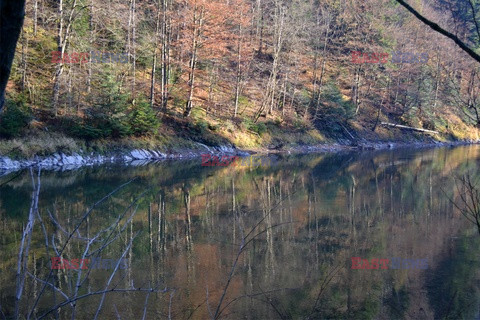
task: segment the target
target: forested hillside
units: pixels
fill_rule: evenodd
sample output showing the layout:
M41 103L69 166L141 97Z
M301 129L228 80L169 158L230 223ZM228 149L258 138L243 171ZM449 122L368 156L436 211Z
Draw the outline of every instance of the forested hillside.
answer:
M121 145L151 144L169 147L194 141L212 145L230 143L243 148L279 148L284 145L309 145L335 141L349 142L415 140L427 135L381 126L385 122L438 131L433 137L439 140L477 139L480 122L480 64L459 49L454 42L431 30L393 0L159 0L155 1L27 0L25 22L20 37L7 91L7 103L0 120L1 152L8 153L16 148L25 154L73 150L82 146ZM408 2L425 16L451 32L476 50L480 44L479 18L480 0L415 1Z

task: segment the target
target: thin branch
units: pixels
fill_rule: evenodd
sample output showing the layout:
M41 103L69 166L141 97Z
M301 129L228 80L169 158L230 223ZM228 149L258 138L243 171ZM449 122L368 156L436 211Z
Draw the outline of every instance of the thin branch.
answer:
M52 213L48 208L47 211L48 212L52 222L55 226L56 227L66 235L69 236L71 233L66 230L65 229L55 218ZM78 236L72 236L73 239L77 239L87 241L91 240L89 239L84 237Z
M123 227L119 230L117 234L113 239L109 240L109 239L112 235L116 229L112 229L112 231L107 237L105 240L103 245L98 249L93 251L93 252L85 256L87 257L95 255L94 259L98 257L103 250L111 243L115 241L123 231L127 228L129 223L133 218L137 211L138 207L138 204L137 206L130 216L128 220L124 223ZM110 228L115 227L117 226L121 219L125 214L133 205L139 198L136 198L132 203L117 220ZM92 269L89 269L86 274L85 278L83 280L80 284L80 287L86 281L91 270ZM97 234L99 235L104 231L102 231ZM108 230L109 228L105 229Z
M75 287L74 298L76 298L78 294L79 290L81 286L81 278L83 266L78 270L76 286ZM98 235L94 237L87 243L87 244L81 259L80 261L83 261L80 263L85 263L85 258L88 252L91 245L96 239ZM76 309L76 305L73 306L72 315L72 320L76 319L75 318ZM85 278L87 278L90 271L89 269Z
M275 289L258 293L247 294L234 298L225 305L222 309L220 313L224 313L222 312L227 309L230 305L241 299L246 298L256 298L257 296L264 295L264 293L272 293L282 291L291 290L293 291L302 289L302 287L297 287L299 288L287 288Z
M121 317L116 306L116 304L113 305L117 318L117 319L121 319Z
M76 231L96 207L112 196L114 194L138 178L135 178L121 185L117 188L95 203L85 214L71 233L64 244L59 253L56 249L56 246L54 246L57 256L61 256L64 250ZM46 287L45 283L41 289L26 319L30 319ZM51 269L47 277L46 281L48 282L53 273L53 269ZM54 236L51 241L54 242Z
M480 63L480 55L478 54L464 43L458 37L442 28L438 24L433 22L429 20L424 17L407 3L403 0L395 0L410 12L418 19L425 24L435 31L449 38L455 42L458 46L475 60Z
M168 319L170 320L172 319L171 314L172 306L172 302L173 296L175 292L175 290L171 291L170 294L169 304L168 313Z
M19 315L20 307L20 302L24 287L26 273L28 260L29 251L33 229L34 227L36 214L38 210L38 201L40 189L40 176L41 170L39 169L37 177L37 185L35 182L32 169L30 167L30 173L32 180L32 185L33 187L31 203L28 221L27 226L24 228L19 252L18 257L16 279L15 308L15 314L14 319L18 319Z
M0 183L0 187L7 184L8 183L12 181L18 177L24 172L22 171L20 171L13 176L13 177L8 180L4 182Z
M129 243L125 249L121 257L117 262L115 269L113 270L107 283L105 286L105 291L108 288L113 278L119 267L122 260L130 248L132 246L133 242L140 232L139 230L131 239ZM103 305L103 303L105 299L106 294L105 292L102 296L101 300L97 309L94 319L97 319Z
M247 239L257 228L273 211L275 209L287 198L283 197L285 198L279 200L275 205L271 207L268 211L251 230L250 230L246 236L242 236L242 240L229 275L227 282L225 286L221 297L216 309L213 319L218 319L223 311L225 309L221 309L223 302L230 284L233 278L236 268L238 262L242 253L243 253L245 247L259 235L267 231L270 227L260 232L247 241ZM254 179L254 181L258 189L260 188ZM292 195L296 193L298 191L293 191Z
M142 320L145 320L146 318L147 309L149 297L151 292L148 292L146 296L145 302L144 305L144 310Z
M210 318L213 318L213 315L210 307L209 300L208 301L209 297L208 284L206 287L206 302L208 313L209 311Z
M169 291L169 289L158 290L153 288L144 289L140 288L136 289L135 288L129 289L125 288L121 289L117 289L113 288L112 289L93 292L88 293L77 297L74 299L69 299L58 304L46 312L37 319L42 319L52 312L66 305L71 303L91 296L103 294L113 292L121 293L140 292L148 292L165 293Z
M278 309L273 303L271 300L272 299L268 296L266 294L260 286L259 284L258 287L259 288L262 295L268 300L265 301L269 303L274 310L279 316L282 320L286 319L285 315L281 313Z
M476 11L473 3L472 0L468 0L468 2L472 10L472 18L474 22L478 39L479 43L480 41L480 30L478 22L476 19Z
M3 319L6 320L7 319L5 315L2 310L1 305L0 306L0 315L2 315Z
M341 269L341 265L338 265L329 272L321 285L319 292L316 299L310 315L309 314L309 318L313 315L317 308L321 295L322 295L329 284L333 279L337 272L338 273Z
M51 287L62 295L65 299L69 299L68 295L63 292L62 290L51 283L45 281L39 278L27 271L27 274L35 280L46 284L47 285ZM73 307L73 304L72 305Z

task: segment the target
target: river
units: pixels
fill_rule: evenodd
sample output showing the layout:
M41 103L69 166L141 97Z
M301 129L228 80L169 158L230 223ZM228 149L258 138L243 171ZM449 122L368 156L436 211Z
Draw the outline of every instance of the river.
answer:
M440 319L478 319L480 307L480 236L475 226L464 217L456 206L463 191L457 178L469 173L473 180L479 176L480 146L463 146L453 148L409 149L363 152L343 152L334 154L278 155L272 164L256 167L204 167L199 160L169 161L138 166L103 165L71 171L50 171L26 170L1 177L0 183L0 319L36 317L68 319L74 310L77 319L154 319ZM352 258L368 259L370 268L353 268ZM84 259L85 269L76 268L73 259ZM389 259L389 264L376 266L374 260ZM52 265L56 256L69 261Z

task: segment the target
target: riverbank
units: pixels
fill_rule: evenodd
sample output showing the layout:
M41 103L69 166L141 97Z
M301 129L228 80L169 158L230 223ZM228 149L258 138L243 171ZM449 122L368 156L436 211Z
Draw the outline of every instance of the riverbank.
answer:
M31 167L46 170L72 170L87 166L92 166L113 163L138 166L157 161L200 158L202 154L247 156L251 154L281 154L328 153L346 151L356 151L411 148L426 148L463 145L480 143L480 141L469 140L463 141L439 141L431 139L424 141L369 141L353 142L345 139L339 142L328 142L312 145L303 145L293 144L272 148L265 147L249 148L239 148L232 144L209 146L199 142L189 141L181 141L178 147L160 146L158 148L145 146L131 149L124 145L120 146L112 143L110 151L105 147L102 151L86 151L81 149L74 151L61 152L61 148L51 155L36 155L30 158L23 158L18 155L11 156L5 155L0 155L0 176Z

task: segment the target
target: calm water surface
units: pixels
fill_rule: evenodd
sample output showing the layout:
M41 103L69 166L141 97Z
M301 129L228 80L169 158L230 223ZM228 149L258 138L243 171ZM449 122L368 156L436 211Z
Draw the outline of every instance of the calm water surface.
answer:
M209 318L236 319L478 319L480 307L480 237L473 225L466 220L450 200L460 197L454 178L469 172L475 177L479 175L480 146L426 150L399 150L363 153L322 154L282 157L273 166L260 168L230 167L202 167L199 161L167 162L136 167L111 166L93 167L67 172L27 171L0 177L0 318L14 319L17 308L19 318L70 319L74 311L76 319L93 319L98 310L98 319L205 319ZM374 269L352 270L352 256L367 259L427 259L428 269ZM51 256L67 259L126 259L126 269L108 265L102 268L51 270ZM86 297L64 305L55 311L53 307L82 296ZM38 211L34 200L38 191ZM155 292L141 291L153 287ZM103 296L102 291L115 289Z

